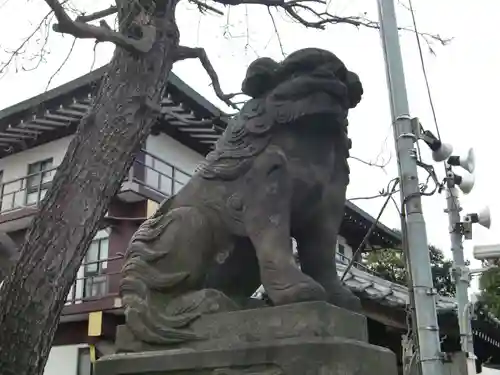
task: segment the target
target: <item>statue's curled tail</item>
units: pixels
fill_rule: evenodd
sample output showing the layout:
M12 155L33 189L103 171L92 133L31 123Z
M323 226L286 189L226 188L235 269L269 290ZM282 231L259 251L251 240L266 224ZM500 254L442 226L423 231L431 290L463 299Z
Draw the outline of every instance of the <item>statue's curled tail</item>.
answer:
M164 202L156 214L142 224L131 240L122 271L123 277L120 286L120 293L125 309L125 315L128 327L137 338L145 342L153 344L172 344L199 339L196 334L186 329L200 314L196 310L197 301L193 300L191 304L175 307L169 306L165 301L165 295L172 295L172 290L177 288L190 277L189 271L171 272L165 272L165 263L173 252L177 252L175 246L185 242L185 231L179 228L194 225L193 220L201 224L206 220L199 211L195 213L196 209L189 207L170 210L171 200ZM157 246L161 237L161 247ZM164 298L155 298L162 295Z

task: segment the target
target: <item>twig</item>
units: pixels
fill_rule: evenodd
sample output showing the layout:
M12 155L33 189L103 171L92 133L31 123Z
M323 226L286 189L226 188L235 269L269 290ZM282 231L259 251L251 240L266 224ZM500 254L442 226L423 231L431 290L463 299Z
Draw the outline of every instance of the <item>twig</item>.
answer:
M199 59L203 67L211 79L214 90L218 98L220 99L228 105L233 108L238 109L234 103L232 103L230 99L239 94L238 93L224 94L221 88L218 76L209 59L204 49L202 48L193 48L182 46L178 46L176 52L176 56L175 61L178 61L186 59L191 59L195 58Z
M380 23L375 21L370 20L362 16L352 16L344 17L333 15L327 11L321 12L314 9L306 3L321 4L325 4L324 0L233 0L212 0L218 3L226 5L258 4L268 6L273 6L281 8L293 19L303 25L309 28L324 29L329 24L341 24L339 23L349 24L356 27L365 27L375 29L380 29ZM435 40L444 45L448 44L453 39L444 38L437 34L423 33L417 33L424 38L429 45L431 41L429 39ZM309 20L298 14L298 10L302 10L307 12L313 16L314 20ZM400 27L399 30L415 32L412 28Z
M99 42L97 41L96 40L93 48L93 59L91 64L90 71L91 72L93 71L96 60L96 50Z
M391 190L388 189L387 198L381 208L377 217L364 237L362 241L354 253L353 253L351 261L345 269L341 278L341 281L343 281L351 267L352 267L353 263L357 256L362 250L365 244L368 240L370 238L371 234L377 225L389 201L392 196L396 191L399 183L399 179L395 177L389 184L389 186L392 181L394 183Z
M0 74L2 74L12 62L14 59L31 39L40 29L53 12L52 10L46 14L42 19L33 32L22 42L18 48L11 53L9 58L5 64L4 62L0 68Z
M32 71L36 69L40 66L41 63L45 61L45 57L46 49L49 39L50 35L49 34L49 30L50 30L48 26L51 24L54 17L54 15L52 12L50 16L45 22L45 26L46 26L44 34L42 37L43 41L43 43L38 52L31 57L26 59L31 62L32 61L33 61L36 57L38 60L35 65L35 66L27 68L23 64L20 68L24 71Z
M225 14L221 11L199 0L189 0L189 2L190 2L197 5L200 11L201 12L210 11L222 16Z
M360 158L354 156L350 156L350 158L362 163L366 165L380 168L384 168L389 164L390 160L383 164L379 164L372 162L366 161Z
M73 21L66 12L58 0L45 0L46 2L54 12L59 24L53 24L54 31L72 35L77 38L91 38L100 41L104 41L111 42L129 51L134 52L146 53L151 49L156 36L156 30L154 26L150 25L140 25L142 31L142 35L141 39L136 39L130 38L118 32L116 32L106 27L90 25L86 23L78 21Z
M45 91L47 91L54 77L59 73L70 57L75 45L77 38L75 37L73 41L69 51L67 55L61 64L58 68L52 75L49 80L45 89Z
M271 18L273 25L277 38L280 48L283 58L287 57L286 56L283 45L281 39L280 34L278 30L277 25L276 23L270 7L268 7L268 12Z

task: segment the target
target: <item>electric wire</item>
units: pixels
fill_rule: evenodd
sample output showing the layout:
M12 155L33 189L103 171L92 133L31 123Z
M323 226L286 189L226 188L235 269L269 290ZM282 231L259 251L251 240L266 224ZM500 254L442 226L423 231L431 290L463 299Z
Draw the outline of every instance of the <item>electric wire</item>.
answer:
M353 253L352 258L344 271L342 275L341 280L342 281L344 280L347 274L352 267L358 254L360 253L368 239L378 223L389 201L394 193L396 193L396 189L399 183L399 178L395 178L389 182L388 186L393 183L392 189L388 189L389 193L387 194L387 198L381 208L378 215L365 235L362 241L359 245L355 252Z
M409 2L409 9L412 17L412 21L415 35L417 43L422 70L426 86L428 98L432 113L434 122L436 129L438 139L441 140L440 130L439 129L436 112L434 104L432 97L430 86L424 59L423 56L423 52L417 25L416 18L412 2L412 0L408 0Z
M411 14L414 32L417 44L421 66L426 88L429 103L438 140L441 141L441 135L435 107L432 95L428 76L425 61L423 55L423 51L418 30L415 12L412 0L408 0L409 10ZM456 197L454 195L453 200L455 205L458 210L460 208L459 203ZM443 164L445 175L447 175L448 169L445 161Z

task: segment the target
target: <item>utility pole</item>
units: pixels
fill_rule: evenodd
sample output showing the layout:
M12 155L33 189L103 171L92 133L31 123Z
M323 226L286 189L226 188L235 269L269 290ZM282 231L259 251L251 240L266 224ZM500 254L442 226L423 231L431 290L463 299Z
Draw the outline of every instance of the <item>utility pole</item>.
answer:
M417 363L422 375L443 375L443 369L436 306L436 292L433 286L429 251L425 223L422 211L421 198L418 179L416 152L414 144L418 139L409 114L409 108L394 4L394 0L378 0L378 4L381 27L381 35L386 66L387 79L389 90L401 190L401 208L405 212L404 219L407 248L407 265L410 282L410 291L413 295L414 307L413 320L416 327L417 341Z
M470 307L468 297L469 277L470 273L465 263L463 248L463 236L460 215L461 208L458 196L458 190L455 186L452 176L451 167L448 167L447 185L446 194L447 207L446 211L448 215L451 246L453 257L453 274L456 287L457 312L462 352L466 354L467 362L475 360L472 332L470 320ZM467 374L469 370L465 369L462 373Z

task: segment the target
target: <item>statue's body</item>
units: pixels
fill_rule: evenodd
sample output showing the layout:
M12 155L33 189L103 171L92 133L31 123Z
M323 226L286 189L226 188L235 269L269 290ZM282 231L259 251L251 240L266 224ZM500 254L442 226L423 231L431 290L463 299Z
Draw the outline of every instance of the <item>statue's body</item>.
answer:
M341 285L336 271L335 254L337 235L343 216L346 188L349 181L349 171L347 160L350 141L347 136L347 113L361 100L362 88L357 76L346 69L341 61L328 51L307 49L296 52L279 64L269 59L259 59L249 67L242 91L253 97L231 122L206 162L180 192L163 203L157 213L143 224L134 236L128 249L121 292L126 309L127 326L139 340L160 344L174 343L196 338L196 332L189 331L189 324L201 314L237 308L235 301L242 297L249 297L262 283L272 302L276 305L315 300L324 301L353 310L359 310L359 300ZM301 269L294 264L291 235L297 240Z

